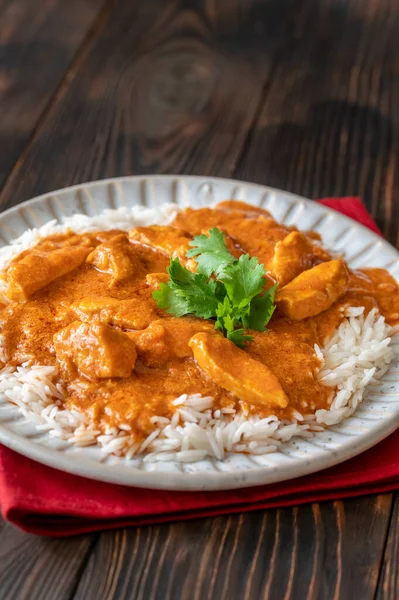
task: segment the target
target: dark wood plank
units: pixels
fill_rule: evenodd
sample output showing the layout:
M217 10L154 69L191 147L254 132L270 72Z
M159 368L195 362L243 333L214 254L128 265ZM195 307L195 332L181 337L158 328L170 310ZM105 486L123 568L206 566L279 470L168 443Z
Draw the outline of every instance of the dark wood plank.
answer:
M399 24L399 7L396 2L369 0L339 2L335 0L303 0L301 14L274 71L260 116L236 176L292 191L313 198L331 195L361 195L391 243L398 243L399 204L397 200L399 192L399 117L397 109L399 98L399 74L397 59Z
M377 596L378 600L397 600L399 593L399 494L396 492L395 497L394 505L387 543L382 567Z
M207 3L201 1L153 0L145 2L118 2L104 25L103 31L62 95L53 106L48 118L32 140L29 151L15 168L1 196L0 207L4 208L40 193L75 183L110 176L142 173L175 172L231 175L253 120L256 116L263 89L278 49L285 43L284 33L297 11L295 0L238 0L232 4L229 0L217 0Z
M255 513L183 523L102 533L91 555L76 592L75 600L175 600L212 600L229 598L246 600L271 599L325 600L350 597L350 590L356 590L356 597L366 600L374 597L379 569L379 562L384 544L392 499L389 494L377 497Z
M52 540L32 535L28 535L5 523L0 516L0 600L67 600L74 592L86 560L96 538L94 535L86 535L67 540Z
M0 122L0 185L1 185L32 134L39 119L63 78L64 74L100 11L105 0L41 0L39 4L30 0L14 0L7 2L3 0L0 4Z
M271 84L266 90L264 103L239 165L235 172L236 177L267 184L313 198L338 195L361 195L386 236L393 243L399 246L399 179L395 170L399 162L399 122L396 111L399 89L399 74L396 61L399 26L399 7L393 3L372 0L344 2L303 0L303 10L291 41L292 45L282 52L275 67ZM367 519L363 523L367 535L358 529L365 546L358 549L364 563L361 567L362 576L357 577L354 541L349 536L345 563L350 567L342 571L341 597L365 597L357 588L364 576L368 578L366 597L372 597L384 551L384 530L389 524L391 508L389 504L380 506L378 518L381 527L378 542L368 536ZM384 560L384 571L380 583L380 597L394 598L398 595L397 544L397 508L396 504ZM325 508L322 504L320 513L325 516ZM319 597L324 597L326 590L321 590ZM362 507L363 517L368 510ZM320 576L315 579L320 585Z
M280 54L260 115L235 174L239 178L256 181L314 198L335 195L361 195L388 239L395 244L399 244L399 227L398 178L394 168L399 164L399 121L395 110L399 89L399 75L396 65L397 38L399 30L399 10L396 4L374 0L340 3L333 1L316 2L304 0L302 13L291 41L293 45ZM390 532L380 593L392 598L397 596L398 584L396 564L395 527ZM370 595L376 581L384 546L382 532L377 549L368 543L360 551L372 569L372 577L367 588ZM353 585L355 581L342 580L343 598L356 589L356 597L363 597ZM353 542L349 537L348 570L344 570L344 577L353 575ZM383 528L388 525L391 510L388 504L378 518Z

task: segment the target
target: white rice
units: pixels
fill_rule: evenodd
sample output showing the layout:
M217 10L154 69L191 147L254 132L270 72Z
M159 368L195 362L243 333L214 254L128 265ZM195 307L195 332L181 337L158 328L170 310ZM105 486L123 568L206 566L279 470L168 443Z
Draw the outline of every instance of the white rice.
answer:
M29 361L15 368L7 367L0 371L0 404L2 398L14 404L24 417L50 436L60 438L78 446L99 445L104 455L113 454L130 458L143 455L146 462L167 461L194 462L209 456L222 460L230 452L244 452L257 455L273 452L293 437L309 438L325 426L334 425L352 415L364 398L366 387L375 384L388 369L394 353L389 346L393 330L374 309L364 318L364 307L348 307L344 314L345 318L325 348L315 345L315 354L320 360L319 380L325 385L337 389L328 410L319 410L314 414L302 414L295 412L291 421L280 420L274 415L264 418L244 415L230 408L213 410L213 399L196 394L189 396L185 394L173 401L176 411L171 419L159 416L152 417L154 429L144 442L137 442L132 434L130 426L126 424L100 431L80 411L63 409L64 392L57 382L58 372L56 367L31 365ZM139 207L108 210L96 218L79 215L64 219L60 225L53 221L38 229L29 230L8 246L0 249L0 273L5 270L12 258L24 250L33 246L46 236L71 230L79 233L117 228L127 230L139 225L166 224L174 218L177 208L173 205L164 205L156 210ZM0 360L5 361L4 338L0 333Z

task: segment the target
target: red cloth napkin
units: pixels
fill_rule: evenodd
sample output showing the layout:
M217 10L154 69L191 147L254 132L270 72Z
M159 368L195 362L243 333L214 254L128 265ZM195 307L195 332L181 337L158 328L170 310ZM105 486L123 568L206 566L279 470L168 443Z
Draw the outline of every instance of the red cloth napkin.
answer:
M342 464L315 474L281 483L245 489L219 492L178 492L158 491L119 486L90 480L58 471L30 460L0 445L0 503L4 518L26 531L49 536L67 536L102 529L108 529L129 525L142 525L254 510L389 491L399 488L399 430L367 452ZM379 233L378 229L358 198L324 199L322 203L338 210Z
M382 234L380 230L359 198L355 197L344 197L342 198L325 198L318 201L319 203L335 210L344 215L349 217L373 231L381 236Z

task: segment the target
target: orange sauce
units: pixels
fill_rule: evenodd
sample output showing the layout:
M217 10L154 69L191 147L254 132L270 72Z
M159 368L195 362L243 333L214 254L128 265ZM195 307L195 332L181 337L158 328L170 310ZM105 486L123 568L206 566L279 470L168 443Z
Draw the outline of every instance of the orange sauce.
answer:
M172 400L184 393L210 395L215 398L215 407L239 408L242 402L226 389L218 385L199 368L188 345L189 339L198 331L213 331L213 322L189 317L174 318L160 310L151 294L165 274L171 251L184 259L186 247L193 236L217 226L227 233L229 246L238 254L246 252L259 258L273 278L275 247L295 229L279 225L264 211L230 201L214 209L188 210L178 215L173 226L178 229L144 230L131 234L118 231L50 236L14 259L6 274L10 287L15 286L14 300L0 308L0 331L5 337L8 364L17 365L27 360L37 364L56 365L60 370L60 378L66 392L65 406L86 412L100 428L106 423L112 425L129 424L137 436L146 436L152 428L151 419L154 415L171 417L174 411ZM268 367L277 378L289 400L288 407L273 410L278 417L289 417L294 409L304 413L328 407L331 389L322 386L316 379L320 364L314 353L314 344L323 345L342 319L342 306L365 306L367 311L376 306L390 324L399 322L399 300L398 285L386 271L379 269L350 270L347 291L326 310L304 320L292 321L276 311L265 333L253 332L254 341L246 346L245 352ZM105 324L127 334L135 347L137 359L128 377L97 377L92 355L93 371L82 371L73 360L74 346L61 357L56 341L58 333L76 322ZM306 270L332 257L319 245L317 233L308 232L307 237L313 252L302 257L299 251L294 260ZM69 270L68 252L73 250L79 262L78 248L85 248L81 262ZM29 274L29 292L26 299L23 279L26 271L37 278L38 289L32 292L32 276ZM261 414L270 414L270 408L247 404L244 409ZM107 349L102 360L113 360ZM63 275L56 276L61 263ZM60 249L69 250L55 255Z

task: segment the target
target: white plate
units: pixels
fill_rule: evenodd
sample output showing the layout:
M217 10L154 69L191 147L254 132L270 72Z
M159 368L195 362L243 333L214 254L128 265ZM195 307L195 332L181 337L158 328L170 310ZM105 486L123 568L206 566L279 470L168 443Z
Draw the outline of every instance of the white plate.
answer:
M175 490L216 490L238 488L276 482L311 473L334 465L360 453L382 440L399 426L399 339L395 344L395 357L389 371L353 416L341 424L316 435L310 440L294 440L282 446L281 450L264 456L230 455L222 462L210 459L191 464L177 463L143 463L140 458L130 462L116 457L103 458L98 448L77 448L38 432L20 414L17 410L0 397L0 442L22 454L52 467L94 479L126 485ZM394 248L375 234L350 219L317 204L294 195L262 186L227 179L181 176L152 176L114 179L83 184L38 197L0 214L0 245L4 245L28 228L39 226L52 219L79 213L95 215L107 208L115 208L139 203L149 206L155 206L165 202L174 202L181 206L203 207L228 198L240 199L267 208L277 220L290 224L295 224L301 229L314 229L322 235L326 246L335 251L344 251L351 266L372 266L386 268L399 280L399 254Z

